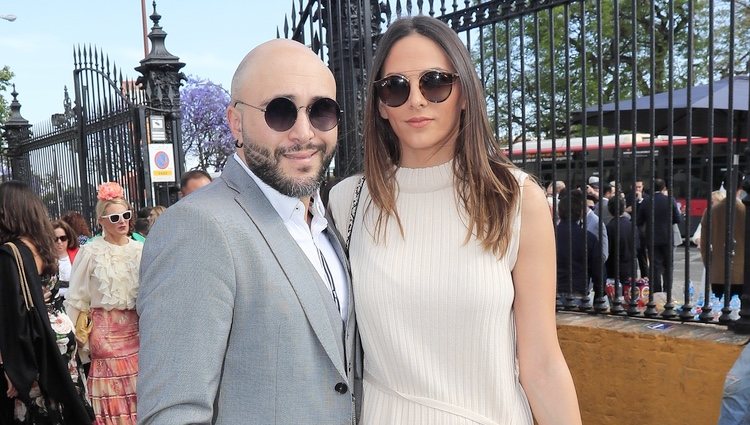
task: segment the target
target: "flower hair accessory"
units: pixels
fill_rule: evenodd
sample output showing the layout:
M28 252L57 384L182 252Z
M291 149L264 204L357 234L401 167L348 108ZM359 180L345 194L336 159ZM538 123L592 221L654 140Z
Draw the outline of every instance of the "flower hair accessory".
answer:
M118 198L124 198L124 191L122 187L116 182L106 182L98 186L97 193L97 199L101 201L109 201Z

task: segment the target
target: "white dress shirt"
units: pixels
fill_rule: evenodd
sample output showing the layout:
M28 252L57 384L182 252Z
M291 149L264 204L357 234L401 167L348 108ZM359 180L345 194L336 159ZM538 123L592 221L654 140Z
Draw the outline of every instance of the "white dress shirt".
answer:
M329 285L329 281L318 251L322 253L331 273L340 308L340 313L345 323L348 318L348 289L346 272L336 252L324 232L328 225L323 206L318 191L313 195L310 210L313 218L309 226L306 220L306 208L300 200L283 194L268 185L252 172L236 153L233 157L253 179L282 219L287 230L315 268L331 294L330 302L334 302L333 297L333 289Z

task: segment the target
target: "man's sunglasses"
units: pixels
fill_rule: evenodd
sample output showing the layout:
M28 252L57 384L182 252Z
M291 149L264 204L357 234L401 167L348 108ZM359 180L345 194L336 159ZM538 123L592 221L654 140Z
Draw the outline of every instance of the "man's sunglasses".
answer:
M68 240L67 236L63 235L64 236L56 236L54 239L55 242L67 242Z
M290 99L283 97L278 97L273 99L263 108L259 107L237 100L234 105L242 104L263 112L267 125L272 129L279 132L284 132L292 128L297 119L298 111L304 108L308 115L311 125L319 131L328 131L337 126L342 112L338 103L334 100L330 98L320 98L316 100L311 104L307 106L298 106Z
M429 70L422 73L419 78L419 88L423 97L430 102L435 103L441 103L451 95L453 84L458 78L459 74L435 70ZM409 97L411 88L409 79L403 75L397 74L393 74L374 82L375 91L381 102L390 107L398 107L404 104Z
M101 216L101 218L108 218L111 223L116 223L120 222L121 219L126 221L130 220L132 216L132 211L128 210L121 213L117 213L106 215Z

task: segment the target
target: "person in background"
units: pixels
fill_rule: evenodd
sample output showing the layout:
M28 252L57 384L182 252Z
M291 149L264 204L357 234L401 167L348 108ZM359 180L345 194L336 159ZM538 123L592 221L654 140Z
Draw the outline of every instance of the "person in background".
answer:
M150 223L149 216L153 207L144 207L139 210L136 216L131 237L135 240L140 242L144 242L149 231L150 227Z
M61 219L52 222L54 233L55 246L58 257L58 270L59 292L60 296L64 298L69 286L70 276L73 263L80 247L77 236L71 227Z
M92 237L92 233L88 223L81 213L74 211L69 211L61 217L61 220L65 221L77 235L78 243L79 246L84 244Z
M640 204L637 210L637 225L646 227L646 238L641 240L641 245L646 245L649 259L653 262L654 274L651 278L651 291L658 292L671 291L673 272L673 250L674 241L673 224L678 224L682 222L681 214L674 200L669 198L666 184L664 180L658 178L654 180L655 193ZM653 239L653 252L652 249L652 237Z
M646 245L646 228L645 224L639 224L637 220L638 216L634 215L634 205L636 210L640 211L644 201L650 199L650 195L645 192L644 180L639 178L634 182L633 191L625 193L626 207L626 211L638 228L638 236L641 242L638 247L637 256L639 270L641 278L649 278L649 257Z
M596 204L594 209L594 213L597 214L605 226L609 223L612 218L615 218L611 214L608 205L611 199L615 196L615 192L610 184L604 184L601 188L599 200Z
M743 190L743 181L748 179L738 172L737 183L737 189L734 196L728 196L711 207L711 235L708 234L707 216L705 212L701 222L700 250L704 266L710 264L710 276L706 276L711 284L711 290L717 297L721 297L725 290L725 282L730 281L730 296L742 294L742 286L744 281L745 241L747 235L745 215L746 211L745 206L739 198ZM732 252L727 252L727 243L726 236L728 228L726 216L730 201L735 203L733 231L734 239ZM728 254L730 258L731 268L731 275L727 275L725 264L725 259Z
M614 217L606 226L609 242L609 256L606 262L607 278L619 279L619 282L623 285L629 285L633 279L633 270L636 252L640 241L636 231L635 240L633 237L633 224L629 215L625 210L625 199L621 197L619 198L612 198L608 204L609 212ZM615 255L617 249L617 255Z
M725 380L721 404L719 421L717 425L745 425L750 424L750 344L747 344L727 374Z
M74 425L91 424L84 397L81 379L76 362L76 343L73 331L73 324L67 316L56 308L55 298L58 264L53 236L54 232L41 199L24 183L12 181L0 184L0 258L0 375L0 423L21 425L34 424ZM21 263L17 262L16 253L21 257Z
M211 183L212 179L210 175L204 170L197 169L186 172L182 176L180 182L180 189L181 197L185 197L200 188Z
M70 285L65 304L69 316L76 324L79 314L89 313L93 324L87 340L91 361L87 385L98 424L136 425L136 378L138 370L138 353L139 345L138 318L135 307L139 284L138 275L143 244L129 238L130 222L133 214L129 203L125 200L122 187L116 183L110 182L99 185L95 210L103 236L95 238L82 246L73 265Z
M484 91L471 57L455 31L436 18L417 16L394 21L381 38L373 60L364 117L365 181L359 176L350 177L331 189L329 206L340 233L347 234L350 217L354 218L349 248L357 316L365 355L362 424L533 424L581 424L574 385L556 336L554 296L554 230L545 195L539 185L504 156L488 121ZM352 205L357 196L362 197L352 217Z
M560 220L557 226L556 238L557 268L557 292L563 303L565 297L571 296L578 300L590 293L590 281L595 285L602 284L601 265L602 260L600 243L595 233L583 228L583 218L589 210L585 205L586 197L581 190L576 189L572 191L567 191L560 201L559 210Z

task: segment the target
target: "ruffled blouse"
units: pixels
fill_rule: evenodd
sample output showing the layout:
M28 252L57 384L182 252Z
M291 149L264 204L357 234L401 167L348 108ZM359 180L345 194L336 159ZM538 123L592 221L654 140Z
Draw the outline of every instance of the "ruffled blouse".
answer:
M106 310L119 309L134 309L139 285L139 268L143 246L140 242L128 239L128 243L124 245L117 245L107 242L104 238L98 237L88 241L86 245L82 246L74 261L71 272L69 289L66 295L65 307L68 314L75 324L79 311L87 311L92 308L102 308Z

